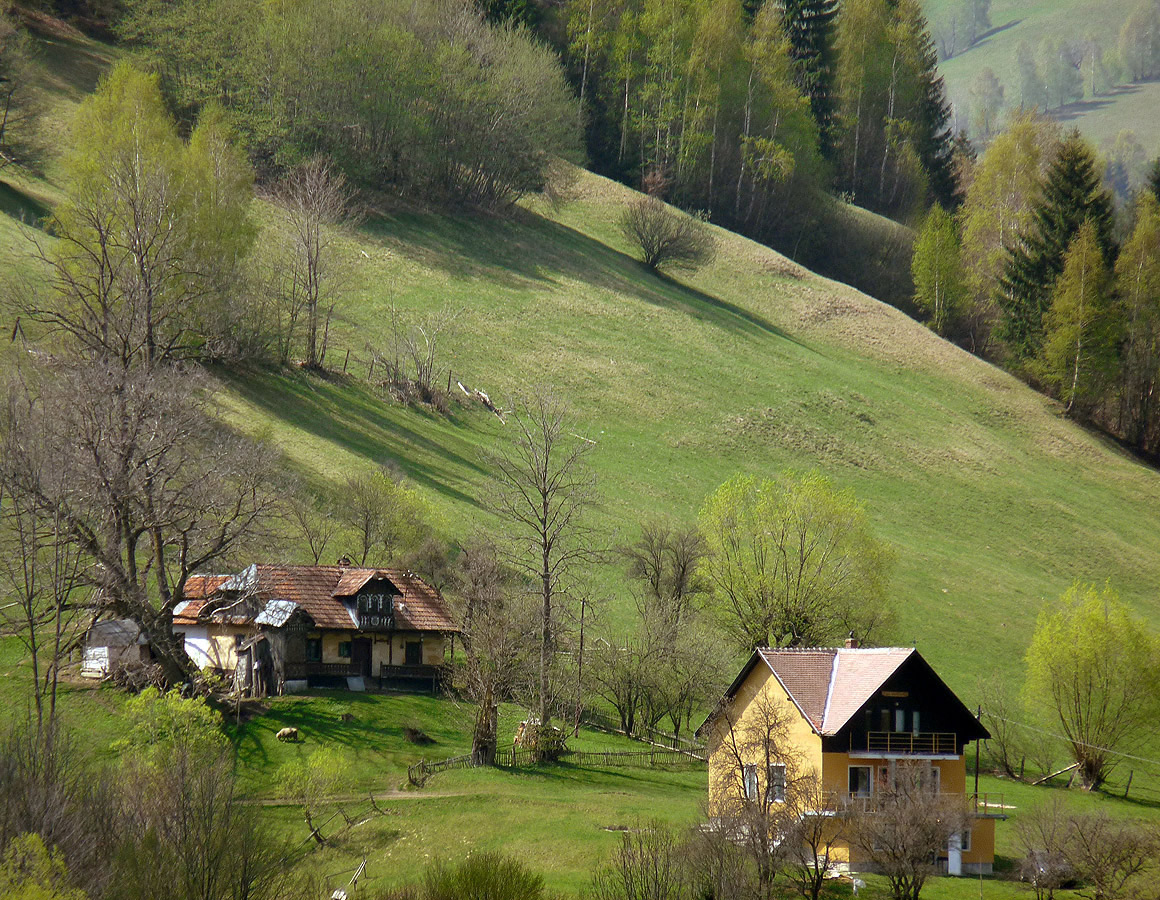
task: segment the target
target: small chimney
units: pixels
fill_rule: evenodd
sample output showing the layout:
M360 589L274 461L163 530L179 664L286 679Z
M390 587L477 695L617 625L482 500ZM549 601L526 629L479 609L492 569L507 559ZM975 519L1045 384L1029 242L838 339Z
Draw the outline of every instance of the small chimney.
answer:
M854 636L854 632L850 631L845 643L845 648L850 649L857 649L860 645L859 640Z
M343 567L349 567L353 564L350 558L344 555L337 560L336 565Z

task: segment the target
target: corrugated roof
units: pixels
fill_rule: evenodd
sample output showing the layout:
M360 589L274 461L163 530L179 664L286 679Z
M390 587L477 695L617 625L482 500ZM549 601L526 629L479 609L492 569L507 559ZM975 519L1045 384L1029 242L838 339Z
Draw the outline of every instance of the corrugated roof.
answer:
M269 625L275 627L279 627L285 624L300 607L294 601L274 599L268 602L262 610L255 618L255 623L259 625Z
M256 565L226 585L228 576L191 576L186 585L193 585L194 596L209 596L211 579L218 579L213 589L228 590L230 586L244 584L258 601L265 604L259 620L273 602L293 604L305 611L320 628L350 630L357 629L357 616L353 603L344 599L352 596L373 579L387 579L400 595L395 602L396 630L458 631L440 594L415 574L396 569L359 567ZM205 603L192 601L180 612L180 624L194 624ZM185 596L192 597L188 589Z

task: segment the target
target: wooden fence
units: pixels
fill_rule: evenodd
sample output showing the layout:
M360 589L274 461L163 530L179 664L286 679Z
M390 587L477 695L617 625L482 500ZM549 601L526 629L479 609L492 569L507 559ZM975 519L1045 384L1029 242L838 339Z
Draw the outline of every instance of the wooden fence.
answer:
M656 748L642 751L563 751L557 761L581 767L655 767L659 765L703 765L706 761L705 756L679 749ZM423 786L432 775L444 770L476 768L480 766L469 754L434 762L421 761L408 768L408 781L415 786ZM534 749L514 748L510 750L497 750L494 766L504 768L520 768L538 766L542 761Z
M705 746L700 742L668 733L651 727L635 724L631 731L627 732L623 729L619 720L605 714L590 710L583 710L580 717L581 723L605 732L620 734L661 747L687 751L698 756L704 756Z

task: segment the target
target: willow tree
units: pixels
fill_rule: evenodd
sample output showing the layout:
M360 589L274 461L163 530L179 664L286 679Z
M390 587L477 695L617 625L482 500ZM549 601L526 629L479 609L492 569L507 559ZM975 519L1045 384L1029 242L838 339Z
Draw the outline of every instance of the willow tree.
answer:
M890 613L887 590L894 555L885 543L872 534L864 509L850 490L838 490L827 477L815 472L804 475L784 474L778 481L738 475L723 484L705 502L698 521L707 547L701 571L711 586L713 600L727 631L740 647L822 645L852 632L865 642L881 631Z
M1160 646L1146 624L1132 615L1111 587L1102 588L1074 583L1059 600L1042 609L1026 658L1025 699L1030 708L1040 714L1049 725L1062 731L1085 788L1096 789L1105 781L1117 755L1145 746L1155 735L1160 697Z

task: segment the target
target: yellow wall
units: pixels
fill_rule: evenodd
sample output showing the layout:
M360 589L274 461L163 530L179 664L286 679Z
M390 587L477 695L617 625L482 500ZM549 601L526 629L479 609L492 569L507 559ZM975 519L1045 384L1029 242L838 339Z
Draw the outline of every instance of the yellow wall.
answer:
M767 666L756 665L739 688L726 710L718 715L708 734L709 770L709 815L724 815L734 805L742 800L737 756L741 756L740 764L756 765L760 792L765 793L764 754L755 745L755 736L763 730L757 723L766 716L765 710L774 709L788 720L788 740L798 749L794 767L800 775L820 771L824 790L844 795L849 789L849 765L872 766L874 782L877 786L877 767L889 765L885 758L853 758L847 753L821 753L821 740L798 710ZM994 857L994 819L977 819L973 824L971 850L963 853L963 863L991 863ZM940 792L950 794L966 795L966 761L962 756L951 759L930 761L939 771ZM858 862L857 853L851 858L850 847L844 844L835 848L835 862ZM734 748L742 748L740 755Z
M764 729L761 720L772 710L784 717L788 725L788 740L798 750L793 765L799 775L820 770L822 761L821 740L798 710L766 665L756 665L738 690L729 707L717 717L708 737L709 765L709 814L721 814L732 805L740 801L739 788L738 756L742 757L741 764L757 766L760 792L765 793L764 755L753 744ZM742 749L740 753L734 750L734 746Z
M349 663L351 658L339 656L339 644L358 638L369 638L372 642L372 675L377 675L381 664L401 665L405 663L406 643L418 639L418 633L397 633L391 636L367 634L357 634L353 632L314 632L309 634L309 638L316 639L321 636L322 642L322 663ZM424 664L433 665L443 664L445 658L446 640L441 634L424 633L422 639ZM393 652L389 647L393 643Z

